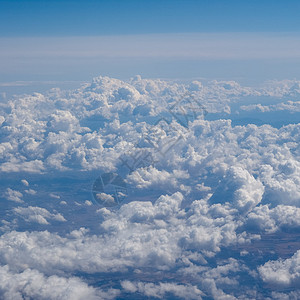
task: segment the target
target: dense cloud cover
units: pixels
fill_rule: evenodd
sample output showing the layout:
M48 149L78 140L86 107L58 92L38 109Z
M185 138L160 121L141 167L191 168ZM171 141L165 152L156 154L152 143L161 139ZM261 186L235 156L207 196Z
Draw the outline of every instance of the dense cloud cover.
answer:
M99 77L75 90L69 91L54 89L42 94L16 96L0 106L0 169L2 180L0 194L3 205L0 242L0 297L7 299L131 299L260 299L287 299L299 296L300 200L300 109L300 83L296 81L270 82L259 88L244 87L233 81L181 82L143 79L138 75L126 82L106 77ZM105 181L119 185L117 195L99 184ZM116 196L119 204L114 207Z

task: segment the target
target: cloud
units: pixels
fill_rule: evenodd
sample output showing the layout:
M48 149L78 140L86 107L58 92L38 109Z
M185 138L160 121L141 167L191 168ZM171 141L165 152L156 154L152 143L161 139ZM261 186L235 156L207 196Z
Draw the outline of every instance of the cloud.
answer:
M10 189L12 188L7 188L5 193L4 196L7 200L16 202L21 203L24 201L21 199L23 196L24 195L20 192L15 190Z
M5 266L0 266L0 292L1 298L9 300L20 300L25 298L36 299L51 299L68 300L70 299L79 300L84 298L93 300L102 299L114 299L118 292L117 290L111 289L106 292L89 286L84 282L78 278L74 277L65 278L54 275L48 277L36 270L27 269L19 273L12 272L7 265Z
M231 167L228 171L225 178L225 182L222 182L215 193L212 196L211 201L216 202L218 201L225 202L229 200L231 204L241 212L239 213L247 213L257 205L261 200L264 192L264 188L263 184L259 181L255 180L254 177L249 174L248 171L239 167Z
M24 179L21 180L21 181L24 186L28 187L29 185L28 181Z
M80 128L78 120L68 111L57 110L54 114L51 114L48 124L50 131L55 132L59 132L61 131L65 132L74 131L79 128Z
M14 270L24 270L24 264L45 274L59 274L63 272L74 272L78 271L90 273L105 272L126 272L130 268L153 268L168 271L181 265L180 261L191 251L196 251L204 257L213 257L219 252L221 247L228 246L232 244L249 242L252 238L235 232L236 225L231 211L223 210L223 217L220 213L218 218L213 217L217 210L209 207L205 201L195 201L188 214L180 208L183 197L180 192L170 196L161 196L155 203L135 201L124 205L117 212L110 212L103 208L97 214L103 218L101 225L103 234L97 236L89 234L87 230L83 230L80 235L74 233L67 238L54 233L46 232L17 232L13 231L6 233L0 237L0 260L11 266ZM58 214L54 215L41 208L31 207L27 208L17 208L13 210L22 216L27 220L40 222L40 218L63 221L62 216Z
M36 191L32 189L27 189L29 190L25 190L25 193L32 195L35 195L37 192Z
M112 204L115 203L114 197L112 195L104 193L97 193L96 196L97 199L100 200L102 201L100 202L104 202L108 204Z
M264 112L281 111L289 111L293 113L295 113L300 112L300 101L294 101L288 100L290 101L280 103L275 105L265 105L257 104L251 105L241 106L241 109L247 111L252 111L252 110L260 112Z
M39 207L34 207L30 206L28 207L18 207L13 209L14 213L23 218L25 221L30 222L34 222L45 225L47 225L50 223L47 221L52 220L56 221L65 222L66 221L64 217L59 213L54 214L50 213L47 209Z
M48 195L52 198L56 199L60 199L60 196L53 193L51 193Z
M292 206L283 205L279 205L274 208L270 209L268 205L262 205L253 209L253 211L248 214L246 222L246 226L253 229L266 231L267 233L275 232L280 229L294 229L299 228L300 224L300 208Z
M168 171L162 170L163 171L158 170L152 166L146 168L140 168L127 176L127 182L135 186L140 189L147 188L154 188L163 185L165 189L177 187L178 185L177 179L183 178L187 179L190 175L185 171L175 170L171 173L166 172Z
M5 119L3 116L0 116L0 126L4 123Z
M251 255L252 240L260 240L258 248L263 246L270 233L289 232L291 239L299 227L300 191L300 154L299 150L300 124L291 124L276 128L266 124L259 126L251 123L237 126L231 119L243 110L238 108L242 103L246 108L253 99L263 115L270 109L285 109L290 113L297 110L296 99L299 95L299 81L273 82L259 88L242 86L235 81L183 82L136 77L126 81L100 76L72 91L51 90L45 93L19 96L7 102L0 110L5 120L1 125L0 142L0 170L6 174L3 186L3 201L8 205L1 224L0 249L1 268L7 265L4 276L15 276L14 286L3 285L2 292L10 297L42 298L44 291L35 288L29 278L26 285L19 284L19 278L37 276L45 285L62 282L64 286L57 293L73 294L64 288L77 282L86 295L109 297L108 291L99 291L99 273L112 280L109 285L121 290L111 290L111 297L136 296L163 298L174 297L190 299L204 297L219 299L251 299L265 296L260 288L264 283L276 283L296 289L298 283L297 256L272 262L263 250L259 252L261 265L257 267L257 258ZM105 172L116 172L126 179L128 194L125 202L118 209L96 208L89 199L93 179ZM178 111L191 113L188 121L184 125L171 110L180 103ZM204 116L195 114L190 99L196 99L209 113ZM97 192L100 201L113 201L112 195L105 190ZM140 162L140 153L153 153L153 161ZM170 148L163 155L160 147L166 144ZM251 108L246 114L253 117L258 113ZM243 288L239 289L239 282L245 282ZM81 278L88 278L89 286ZM180 136L179 142L170 143ZM49 199L43 200L45 194Z
M260 275L263 281L280 286L289 287L298 287L300 280L300 251L297 251L292 257L284 260L280 259L276 261L269 261L262 266L258 268Z
M272 292L272 299L281 300L298 299L300 296L300 291L292 291L290 292L285 293L279 292Z
M13 158L12 161L5 162L0 166L0 170L5 173L14 172L19 172L38 173L42 173L43 169L44 171L44 166L42 161L38 160L31 161L27 162L23 162Z
M131 58L135 57L144 58L159 57L166 58L215 59L254 59L285 58L299 58L299 54L295 49L300 46L296 35L291 33L283 36L273 33L198 33L183 33L181 34L159 34L112 36L84 37L63 37L65 38L53 37L9 38L1 38L1 43L3 46L0 52L0 57L12 58L17 57L29 58L36 57L48 57L97 58L116 58L120 57L125 58ZM38 43L39 47L35 47Z
M189 284L185 285L176 284L172 283L162 283L158 284L139 282L122 281L121 284L126 292L137 293L143 294L147 297L151 297L163 299L167 295L173 295L181 299L202 299L203 292L196 287L198 286L193 286Z

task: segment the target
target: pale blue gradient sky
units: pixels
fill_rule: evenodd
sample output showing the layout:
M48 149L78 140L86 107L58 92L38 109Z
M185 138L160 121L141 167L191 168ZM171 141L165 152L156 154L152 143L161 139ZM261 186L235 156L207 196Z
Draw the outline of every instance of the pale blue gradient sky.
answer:
M269 79L300 78L299 32L300 20L298 14L300 7L299 1L274 1L268 0L256 1L206 1L176 0L152 1L122 0L78 1L25 1L0 1L0 82L40 80L87 80L94 76L101 75L123 78L127 78L139 74L146 77L183 78L234 79L245 83L258 82Z

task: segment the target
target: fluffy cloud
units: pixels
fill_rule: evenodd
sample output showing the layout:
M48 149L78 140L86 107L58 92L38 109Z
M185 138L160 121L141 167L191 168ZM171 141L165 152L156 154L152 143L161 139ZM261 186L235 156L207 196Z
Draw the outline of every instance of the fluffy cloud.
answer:
M127 182L135 186L139 189L148 188L158 188L163 185L165 190L179 186L177 179L185 179L189 178L189 174L185 171L178 170L174 170L170 173L164 170L159 170L151 166L147 168L140 168L136 170L127 176Z
M265 282L281 286L294 287L299 287L300 279L300 251L297 251L292 257L284 260L282 259L275 261L270 261L266 263L258 268L260 276Z
M285 111L283 110L294 112L292 113L299 112L300 112L300 101L288 101L285 103L281 103L274 105L268 105L270 106L258 104L253 105L241 106L242 111L243 110L250 111L255 110L259 112L263 112L280 111Z
M300 208L292 206L280 205L270 209L268 205L262 205L253 209L253 211L248 214L246 222L246 226L253 229L265 231L269 233L275 232L280 229L298 229L300 226Z
M104 193L97 193L96 196L96 198L107 205L114 204L115 202L114 197L112 195Z
M23 218L25 221L30 222L35 222L41 224L47 225L50 223L47 221L52 220L56 221L65 222L66 221L64 217L59 213L55 214L50 213L47 209L39 207L34 207L30 206L28 207L18 207L13 209L14 213Z
M264 191L264 187L260 181L255 180L255 178L248 173L248 171L239 167L231 167L228 171L224 179L219 186L217 191L213 195L211 199L212 203L217 201L223 203L228 201L229 202L242 213L246 213L252 209L261 201Z
M155 284L151 283L137 282L124 281L120 283L126 292L136 293L137 292L146 296L147 297L151 297L163 299L166 294L171 294L181 299L202 299L203 292L195 286L189 285L183 285L171 283L165 283Z
M53 275L48 277L36 270L27 269L19 273L12 272L7 265L0 267L0 294L1 298L9 300L34 299L43 299L68 300L72 299L76 300L87 299L95 300L106 299L114 299L118 292L117 290L110 289L109 291L105 292L89 286L79 279L74 277L66 278Z
M0 126L4 123L5 119L3 116L0 116Z
M130 268L156 268L160 270L169 270L180 265L179 261L185 257L189 251L196 251L207 257L212 257L219 251L221 246L225 247L233 244L249 242L252 238L244 233L239 234L235 233L234 211L218 209L218 205L211 207L204 201L195 201L190 211L186 212L180 208L183 197L179 192L171 196L162 196L153 204L149 202L132 202L121 207L119 211L112 212L104 208L97 212L103 219L101 226L104 232L97 236L88 234L87 230L73 231L69 237L63 237L53 233L45 232L9 232L0 237L0 260L17 270L24 270L24 265L49 275L67 271L72 272L78 271L83 272L124 272ZM40 222L47 218L63 221L62 216L52 214L40 208L16 208L14 212L21 213L26 220Z
M115 285L122 288L120 297L129 295L158 298L172 297L194 299L209 297L215 299L252 299L266 296L252 280L292 287L297 296L298 272L298 251L291 259L272 261L261 250L260 265L257 272L257 260L251 257L251 242L260 238L263 248L265 235L280 231L293 233L299 228L300 188L300 124L294 123L276 128L266 124L260 126L247 122L238 126L234 125L239 115L255 119L258 115L281 111L291 115L299 111L299 81L271 82L260 88L244 87L233 81L190 82L186 83L145 79L137 76L126 82L101 76L73 91L51 90L45 93L17 97L0 106L0 171L7 174L1 192L8 205L1 227L5 233L0 238L0 261L3 278L15 278L12 284L5 280L0 292L7 298L65 299L74 298L73 292L90 299L114 298L119 291L104 292L94 287L100 285L93 276L100 273L111 279L118 273ZM86 192L92 185L90 179L103 172L118 172L126 180L128 191L127 203L113 209L95 207ZM97 194L101 202L114 200L105 189ZM73 274L86 274L94 286L89 286ZM286 296L285 292L268 290L268 297ZM57 294L48 294L48 287L57 286ZM47 287L43 291L34 284L31 278ZM143 159L142 153L150 153L152 160ZM37 226L37 222L42 230L46 224L49 231L36 231ZM242 292L238 287L238 282L246 282ZM21 223L25 225L27 232L16 226ZM59 202L60 213L56 211Z
M22 179L21 181L24 186L28 187L29 185L28 181L26 179Z
M24 195L20 192L15 190L10 189L12 188L7 188L5 193L4 196L7 200L16 202L21 203L24 201L21 199L23 196Z

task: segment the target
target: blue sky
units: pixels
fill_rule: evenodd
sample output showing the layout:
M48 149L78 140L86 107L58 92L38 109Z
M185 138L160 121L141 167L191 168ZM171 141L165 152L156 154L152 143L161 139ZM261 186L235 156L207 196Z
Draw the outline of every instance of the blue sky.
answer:
M145 77L231 79L247 82L286 78L291 79L300 77L299 58L297 52L299 48L300 10L300 2L291 0L287 1L254 0L250 1L198 1L186 0L138 1L134 0L70 1L0 1L0 63L2 67L0 71L0 82L40 80L89 80L92 76L105 75L126 79L138 73Z
M131 0L69 1L64 0L40 1L35 0L27 1L10 0L0 2L0 36L74 36L124 34L196 32L272 32L299 31L300 20L299 15L300 5L299 1L293 0L282 1L262 0L241 1L193 0L161 0L151 1Z

